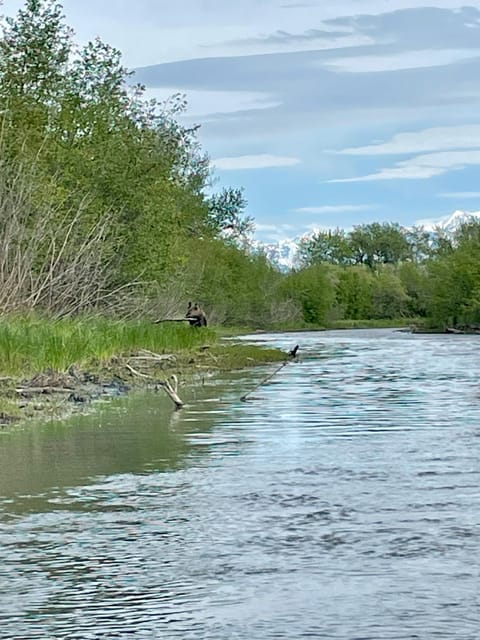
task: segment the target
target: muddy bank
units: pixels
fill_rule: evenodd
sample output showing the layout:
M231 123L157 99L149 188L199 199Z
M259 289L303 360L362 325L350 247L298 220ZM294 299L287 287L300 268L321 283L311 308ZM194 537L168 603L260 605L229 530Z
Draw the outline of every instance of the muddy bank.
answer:
M164 384L174 376L178 381L178 396L182 396L182 387L200 385L217 371L226 371L285 361L289 355L279 350L243 344L230 343L198 348L193 350L160 354L144 349L112 358L107 362L94 361L83 366L73 365L65 372L49 370L28 378L0 377L0 427L21 423L32 419L63 418L75 413L94 410L95 402L121 396L138 389L149 389L153 392L165 393Z

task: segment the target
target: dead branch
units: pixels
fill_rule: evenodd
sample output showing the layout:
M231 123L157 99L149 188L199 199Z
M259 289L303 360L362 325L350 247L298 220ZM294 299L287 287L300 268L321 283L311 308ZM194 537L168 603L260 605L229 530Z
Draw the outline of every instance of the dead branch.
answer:
M183 401L179 397L177 392L178 388L178 380L176 376L172 375L169 379L173 381L173 385L167 380L161 381L157 384L165 389L167 394L174 403L177 410L182 408L184 405Z
M163 388L174 404L177 410L184 406L183 402L178 395L178 380L176 376L172 375L169 379L173 381L173 386L169 380L158 381L157 384L158 386ZM140 372L136 370L127 363L125 365L127 369L137 376L148 379L152 379L152 376L147 375Z
M152 376L144 374L138 371L132 367L127 363L125 363L125 367L132 373L137 376L148 379L152 379Z
M26 387L16 388L15 391L20 394L38 394L63 393L71 393L75 390L72 388L65 387L45 386L38 387Z

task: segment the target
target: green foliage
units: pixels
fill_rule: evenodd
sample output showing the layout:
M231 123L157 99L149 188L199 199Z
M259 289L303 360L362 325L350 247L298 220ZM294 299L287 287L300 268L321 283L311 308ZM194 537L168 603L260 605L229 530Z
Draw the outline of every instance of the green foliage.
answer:
M188 299L200 299L208 315L214 322L232 325L247 325L257 327L267 327L276 321L279 298L279 286L283 279L282 275L272 267L263 255L249 254L233 244L217 239L207 240L190 240L182 246L182 250L186 256L178 277L182 281Z
M325 265L313 265L313 266L288 274L282 287L285 297L291 299L297 303L302 310L303 318L304 322L318 326L324 326L330 319L331 311L335 304L335 288L334 279L335 275L329 267Z
M305 266L309 266L314 264L327 263L338 265L346 265L354 263L354 254L349 237L344 230L337 229L333 231L317 231L310 237L301 241L299 245L299 254L301 263Z
M132 352L144 348L160 353L185 350L211 343L215 340L215 332L211 329L195 330L177 323L156 325L140 321L132 322L118 321L114 322L101 318L92 317L80 319L63 319L53 323L40 318L5 318L0 321L0 356L2 373L16 375L20 374L27 375L50 369L63 372L73 365L87 364L94 359L105 361L119 354Z
M238 241L246 238L253 228L253 220L249 217L242 217L243 212L247 204L242 189L224 188L220 193L212 195L208 201L209 213L209 217L213 230L216 235L223 233L231 240Z
M55 0L27 0L15 18L5 19L0 40L0 125L1 129L0 226L0 314L15 311L46 311L56 317L92 312L113 316L154 318L160 308L172 315L183 314L187 300L198 300L212 321L260 328L315 325L371 319L377 321L412 315L431 319L436 325L480 324L480 233L478 223L464 226L453 240L440 231L432 234L421 228L406 229L395 223L373 223L356 226L352 231L321 231L300 243L301 269L282 275L248 245L253 220L244 214L246 202L242 189L227 188L211 194L212 175L208 157L199 146L196 127L186 127L178 121L186 105L184 96L176 95L164 103L146 100L142 86L132 84L132 74L123 66L120 52L97 39L78 48ZM45 337L46 351L64 352L60 337ZM55 365L61 367L75 355L76 334L73 330L67 339L73 352ZM39 359L46 360L41 345L37 345ZM5 331L5 341L14 339Z
M394 318L406 315L407 311L408 295L394 269L390 265L386 265L382 268L377 270L374 274L373 280L372 301L372 318Z
M191 238L213 238L228 234L230 239L239 239L251 229L251 220L242 216L245 203L241 190L225 189L219 194L205 195L211 172L208 158L197 143L197 127L187 128L177 121L186 105L184 96L174 95L164 103L144 99L144 87L132 85L131 73L122 64L120 52L98 39L79 48L74 44L72 32L65 24L61 6L52 0L28 0L16 16L5 21L0 39L0 102L2 137L2 157L29 176L31 196L30 218L34 227L45 208L55 211L57 225L68 227L75 220L76 236L87 235L92 227L104 226L102 254L112 268L109 286L122 287L134 280L145 282L145 296L151 289L151 283L160 283L177 271L186 256L178 250Z
M372 267L378 264L396 264L411 257L411 253L408 241L404 231L398 224L390 223L371 223L371 224L356 226L349 236L350 241L350 245L354 255L356 263L365 264Z
M373 300L372 296L373 284L373 276L370 270L366 267L362 265L358 265L343 269L338 273L338 282L336 294L337 299L337 303L341 311L341 317L351 319L363 319L372 317L373 307Z
M428 264L428 270L431 281L431 292L429 312L435 323L442 326L469 325L480 325L480 222L471 222L461 227L453 241L453 245L440 253L437 258Z
M337 229L333 231L319 231L300 243L300 258L303 265L308 266L313 264L326 263L345 266L355 264L363 264L373 268L380 264L397 264L407 260L421 260L428 254L429 235L420 228L408 230L395 223L372 223L355 226L353 230L348 233L341 229Z
M424 317L427 315L430 292L430 282L426 263L405 262L399 265L397 269L397 274L407 295L406 306L406 314L410 317Z

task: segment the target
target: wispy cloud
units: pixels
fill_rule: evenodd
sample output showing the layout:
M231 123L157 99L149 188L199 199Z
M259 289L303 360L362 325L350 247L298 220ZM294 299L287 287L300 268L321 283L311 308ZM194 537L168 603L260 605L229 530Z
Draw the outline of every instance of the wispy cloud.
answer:
M337 72L358 73L365 73L388 72L411 69L426 68L449 65L458 61L480 57L480 49L432 49L428 50L406 51L392 54L378 55L358 55L350 57L346 56L327 61L321 65Z
M326 205L320 206L304 207L293 209L293 211L298 213L317 214L326 214L350 212L354 212L367 211L376 208L376 205L363 205L341 204L339 205Z
M404 132L396 134L389 141L360 147L354 147L343 149L338 153L349 155L378 155L397 154L420 153L428 151L437 151L449 149L468 149L480 147L480 125L460 125L462 126L435 127L413 132Z
M352 29L346 28L342 30L312 29L296 33L280 30L265 35L230 41L223 43L229 52L245 53L247 49L249 55L262 53L267 54L309 51L319 51L338 50L374 44L374 40L369 36L354 32ZM210 49L210 45L206 45L205 50Z
M190 117L197 117L216 114L225 114L248 111L259 109L267 109L278 106L282 103L274 98L270 94L252 91L235 91L199 90L190 89L186 95L187 103L186 115ZM148 88L145 93L145 98L154 98L160 101L168 100L174 94L184 94L183 90L177 87L163 87L161 88Z
M357 177L330 180L329 182L336 183L363 182L383 180L404 179L425 179L444 174L450 171L462 169L468 166L480 165L480 149L475 150L453 151L421 155L398 163L392 168L385 168L375 173Z
M257 155L248 155L228 157L218 158L212 161L216 168L220 170L242 170L292 166L302 163L299 158L266 154L259 154Z
M447 192L438 194L438 196L443 198L460 199L473 199L480 198L480 192L474 191L468 191L464 192Z

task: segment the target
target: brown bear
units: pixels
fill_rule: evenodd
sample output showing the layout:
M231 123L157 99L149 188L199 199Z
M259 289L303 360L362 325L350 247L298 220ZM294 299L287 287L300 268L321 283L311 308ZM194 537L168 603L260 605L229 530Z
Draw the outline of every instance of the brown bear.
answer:
M189 302L187 311L186 316L191 326L196 327L207 327L207 318L205 313L203 309L196 303Z

